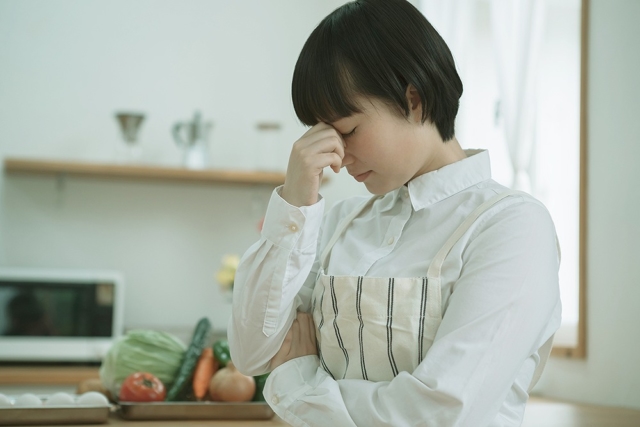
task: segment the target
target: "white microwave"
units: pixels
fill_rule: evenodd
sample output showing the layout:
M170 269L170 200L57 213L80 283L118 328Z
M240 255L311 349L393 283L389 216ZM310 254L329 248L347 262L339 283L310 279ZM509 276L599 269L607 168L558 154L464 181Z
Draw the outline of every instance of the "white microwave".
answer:
M0 268L0 362L100 362L114 340L123 333L124 280L118 272L108 271L60 270L23 268Z

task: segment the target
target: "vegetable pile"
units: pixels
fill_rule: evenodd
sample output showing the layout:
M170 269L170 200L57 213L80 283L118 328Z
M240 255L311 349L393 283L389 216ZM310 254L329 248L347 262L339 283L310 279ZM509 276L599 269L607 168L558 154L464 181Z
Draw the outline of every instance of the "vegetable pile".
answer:
M244 375L237 370L231 360L227 340L218 340L211 345L208 339L212 324L206 317L199 320L196 326L189 347L185 346L179 339L168 333L144 330L131 331L112 345L105 358L100 370L100 377L103 386L120 401L137 402L174 401L201 401L206 400L230 402L264 401L263 390L268 374L254 377Z
M120 389L124 380L130 375L137 372L147 372L159 378L166 387L172 385L180 367L186 347L178 338L168 333L146 330L132 330L113 344L107 353L100 368L100 378L103 384L110 392L112 396L119 396Z

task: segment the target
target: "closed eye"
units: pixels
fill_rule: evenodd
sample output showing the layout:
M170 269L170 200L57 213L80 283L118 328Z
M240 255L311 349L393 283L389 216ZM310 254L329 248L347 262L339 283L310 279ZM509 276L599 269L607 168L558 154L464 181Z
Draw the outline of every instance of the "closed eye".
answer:
M346 134L341 134L343 138L345 138L351 136L355 133L356 128L355 127L352 131Z

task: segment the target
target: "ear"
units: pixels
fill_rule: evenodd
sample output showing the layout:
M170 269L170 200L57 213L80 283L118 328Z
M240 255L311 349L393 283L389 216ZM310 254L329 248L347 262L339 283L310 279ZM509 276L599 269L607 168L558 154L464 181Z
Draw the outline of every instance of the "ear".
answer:
M422 101L420 97L416 88L410 83L407 87L406 92L407 104L410 110L410 116L415 120L421 122L422 118Z

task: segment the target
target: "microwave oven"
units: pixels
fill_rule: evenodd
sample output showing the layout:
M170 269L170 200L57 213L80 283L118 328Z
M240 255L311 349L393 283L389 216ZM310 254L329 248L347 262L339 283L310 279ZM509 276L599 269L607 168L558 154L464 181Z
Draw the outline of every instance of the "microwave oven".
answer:
M124 279L117 271L62 270L21 268L0 268L0 362L100 362L114 340L123 333Z

